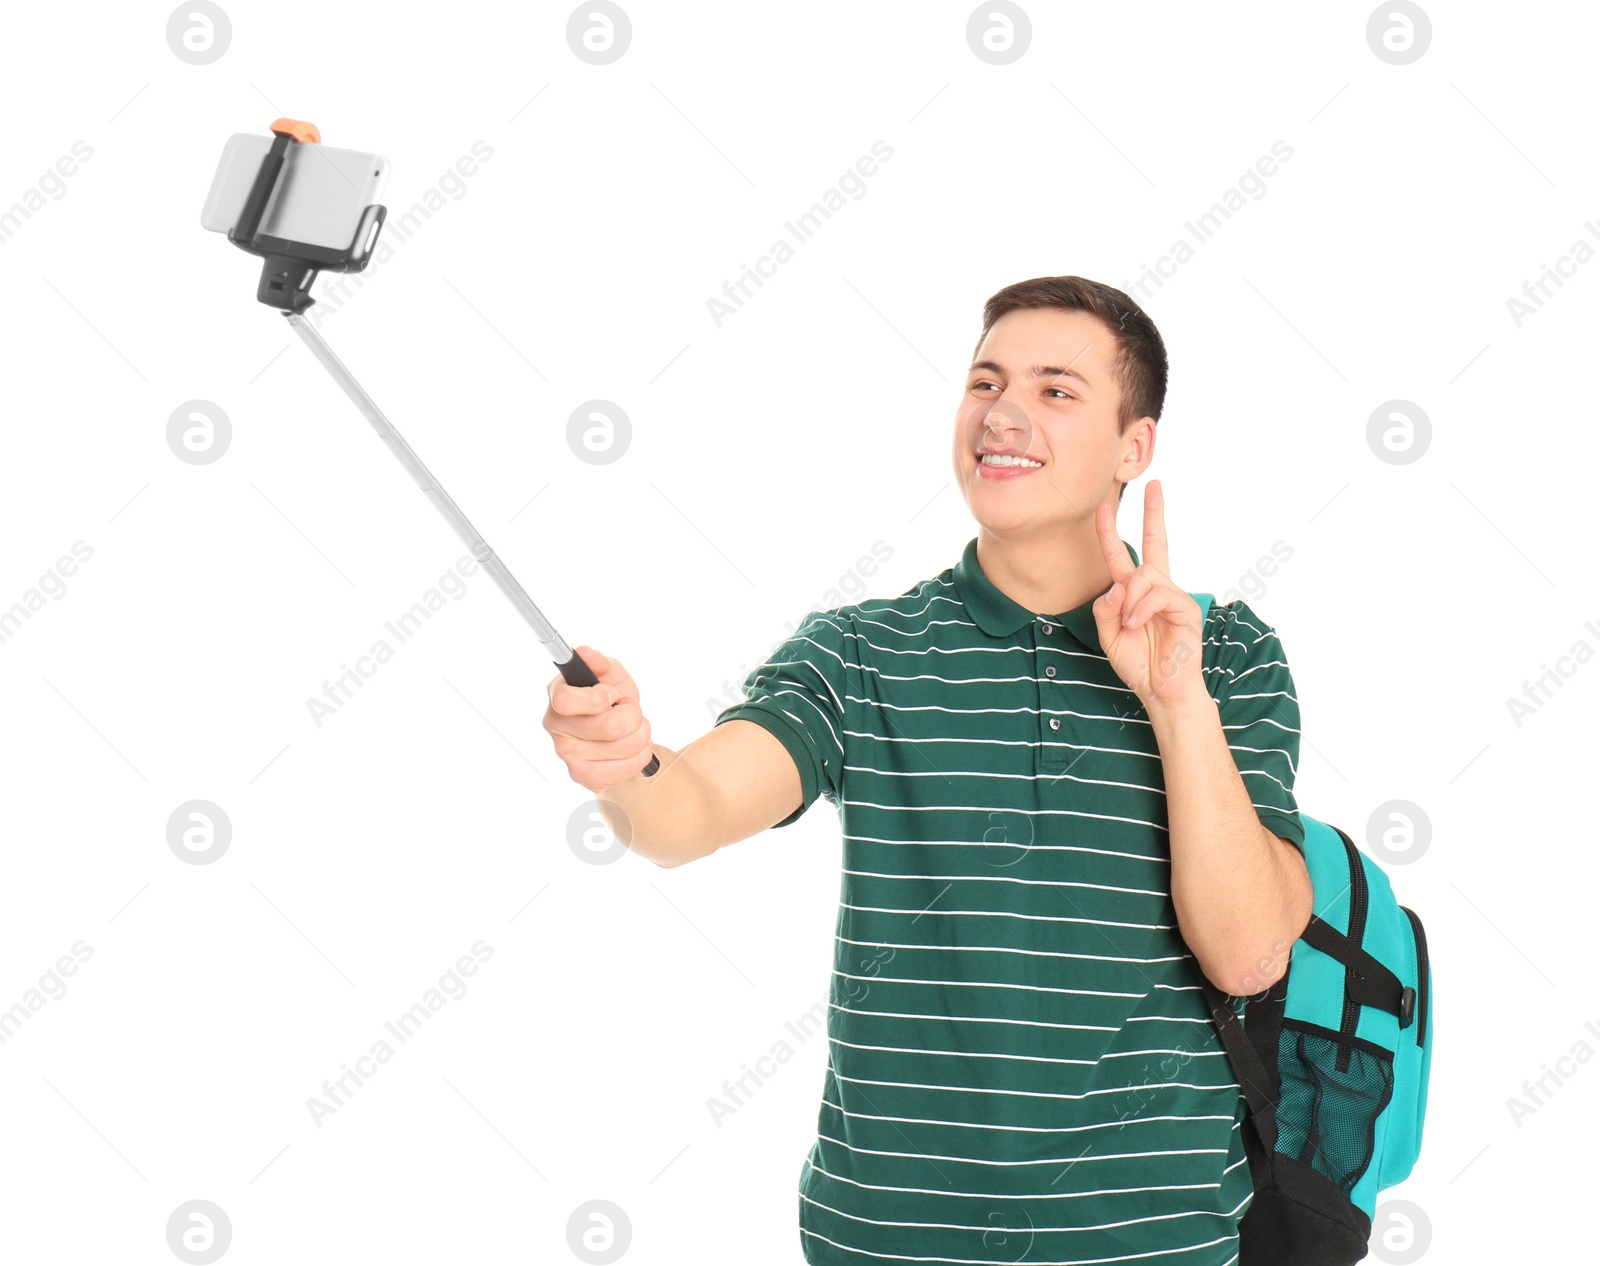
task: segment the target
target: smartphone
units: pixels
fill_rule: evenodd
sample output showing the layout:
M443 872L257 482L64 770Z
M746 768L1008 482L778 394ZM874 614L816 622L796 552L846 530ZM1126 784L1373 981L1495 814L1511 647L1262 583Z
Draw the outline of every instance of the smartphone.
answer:
M284 170L263 212L259 234L332 249L351 247L366 208L379 202L389 171L389 162L381 156L314 143L295 142L286 150ZM274 138L262 134L236 133L228 140L202 210L203 228L225 234L234 228Z

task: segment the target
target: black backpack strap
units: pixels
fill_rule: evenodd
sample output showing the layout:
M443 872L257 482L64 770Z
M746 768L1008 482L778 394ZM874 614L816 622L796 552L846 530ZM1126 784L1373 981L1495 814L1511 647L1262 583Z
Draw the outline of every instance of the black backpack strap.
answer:
M1279 1057L1281 1032L1289 978L1285 975L1269 989L1261 994L1249 996L1246 1013L1248 1020L1246 1032L1267 1075L1268 1084L1276 1088L1280 1087Z
M1274 1150L1277 1132L1275 1113L1278 1087L1276 1072L1276 1033L1271 1034L1273 1046L1270 1073L1253 1041L1233 1009L1229 999L1201 974L1200 983L1206 1003L1247 1103L1251 1119L1268 1155Z
M1393 972L1349 937L1314 914L1300 938L1347 967L1346 993L1351 999L1362 1005L1375 1007L1400 1017L1402 1029L1410 1024L1414 1007L1414 991L1407 991Z

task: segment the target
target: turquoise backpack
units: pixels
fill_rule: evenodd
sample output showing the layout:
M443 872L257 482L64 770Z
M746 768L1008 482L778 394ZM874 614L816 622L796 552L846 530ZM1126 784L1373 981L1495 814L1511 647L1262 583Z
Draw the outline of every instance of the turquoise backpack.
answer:
M1366 1257L1378 1192L1407 1178L1420 1152L1433 1040L1432 975L1424 930L1417 913L1397 903L1387 875L1342 832L1301 812L1306 834L1304 854L1314 891L1314 916L1291 950L1289 969L1271 988L1237 1003L1201 976L1202 990L1244 1096L1254 1131L1243 1131L1256 1194L1239 1225L1241 1266L1348 1266ZM1212 594L1192 594L1201 607L1203 629Z

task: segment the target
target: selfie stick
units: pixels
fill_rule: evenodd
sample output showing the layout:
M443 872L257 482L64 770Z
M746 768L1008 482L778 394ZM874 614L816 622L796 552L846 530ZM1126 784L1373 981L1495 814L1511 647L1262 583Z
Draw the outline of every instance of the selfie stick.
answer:
M275 139L246 200L239 222L227 235L234 244L265 259L256 298L282 311L288 322L380 436L476 559L531 627L569 685L592 686L599 684L591 669L551 625L501 559L489 545L302 313L315 302L308 291L318 271L358 272L365 268L387 208L377 204L364 209L350 247L334 249L259 234L261 219L284 168L284 160L290 143L320 143L320 134L314 124L279 118L271 126ZM654 754L641 772L646 778L659 771L660 761Z

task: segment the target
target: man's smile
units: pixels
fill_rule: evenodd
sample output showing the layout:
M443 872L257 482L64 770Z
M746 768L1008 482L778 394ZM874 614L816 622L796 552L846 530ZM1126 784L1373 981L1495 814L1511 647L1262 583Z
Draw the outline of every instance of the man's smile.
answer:
M998 453L990 450L980 450L977 455L976 466L979 478L989 480L1008 480L1022 477L1042 468L1044 463L1037 459L1032 459L1021 453L1008 451Z

